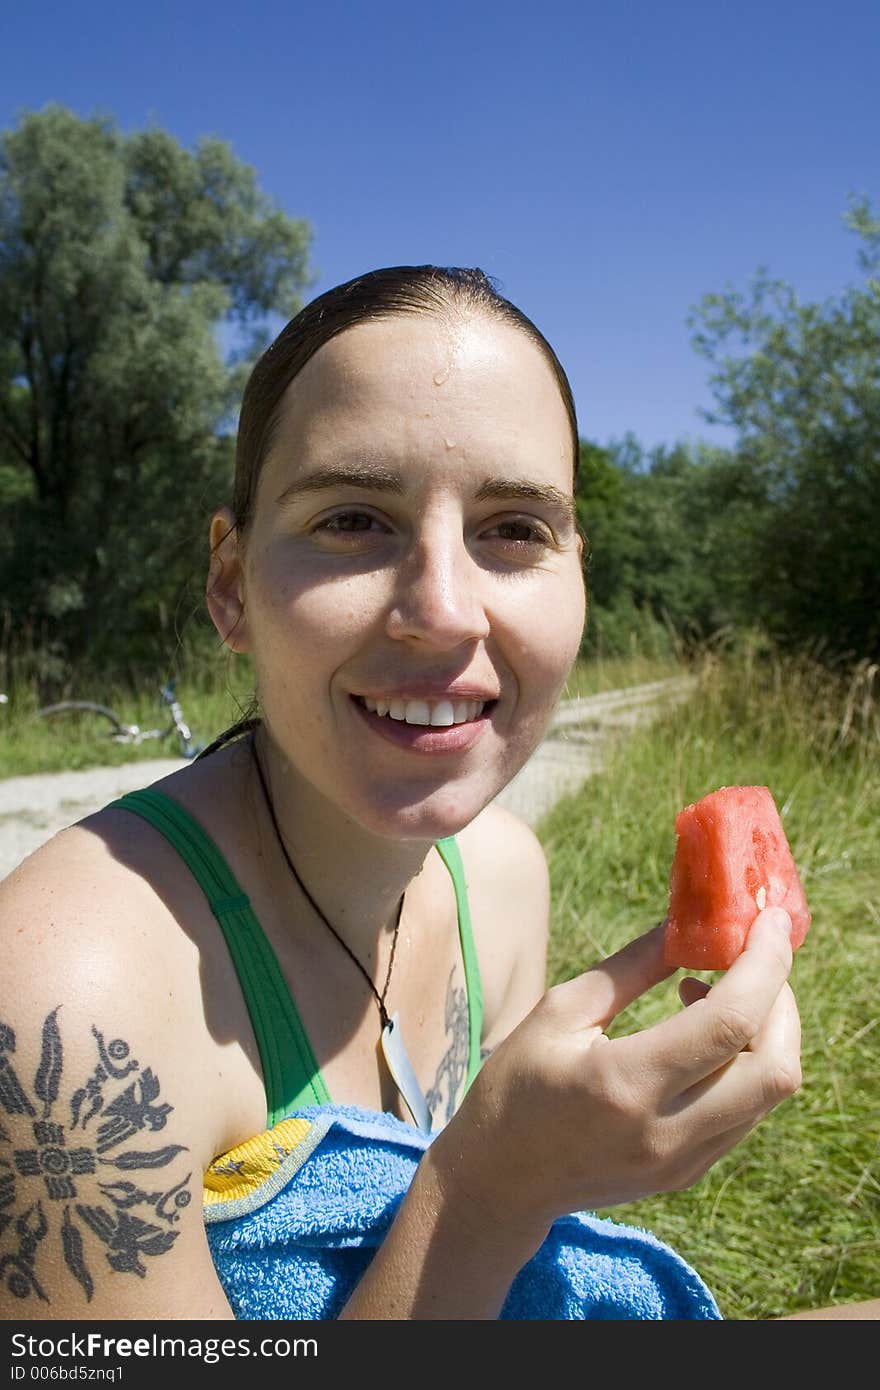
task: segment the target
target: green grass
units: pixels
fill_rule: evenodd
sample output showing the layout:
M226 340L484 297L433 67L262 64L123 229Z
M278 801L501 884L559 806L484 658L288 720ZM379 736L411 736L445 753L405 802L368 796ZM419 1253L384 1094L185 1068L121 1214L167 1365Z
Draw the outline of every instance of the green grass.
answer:
M91 714L67 714L46 719L36 719L37 697L27 693L9 705L0 705L0 778L36 773L75 770L134 761L179 756L176 736L161 740L148 740L137 746L113 742L111 723ZM238 657L234 664L221 653L213 660L202 658L176 680L176 692L195 741L205 745L242 715L254 690L249 664ZM169 712L159 701L159 677L154 687L134 693L121 687L108 687L95 678L65 693L68 698L92 700L112 708L123 722L149 729L171 725Z
M631 686L681 676L683 669L681 663L672 659L663 659L637 653L623 657L598 657L577 662L570 676L563 694L563 698L582 697Z
M844 679L810 664L746 654L733 663L714 660L704 669L695 699L618 743L600 776L555 808L539 829L550 863L555 907L550 957L551 984L578 973L665 915L676 810L722 784L768 784L777 801L814 916L810 934L795 960L792 981L802 1015L804 1085L689 1191L656 1197L609 1211L614 1218L648 1228L675 1248L702 1273L726 1318L755 1319L880 1295L880 1108L877 1085L880 1063L880 711L876 670L865 663ZM634 1031L680 1008L674 978L632 1005L613 1025L612 1033Z

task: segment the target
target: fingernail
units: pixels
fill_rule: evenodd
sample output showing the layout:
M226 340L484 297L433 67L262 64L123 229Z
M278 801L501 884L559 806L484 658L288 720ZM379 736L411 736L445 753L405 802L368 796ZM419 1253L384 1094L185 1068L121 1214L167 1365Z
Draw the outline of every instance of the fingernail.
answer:
M777 906L764 910L772 914L771 919L774 926L780 931L790 936L792 924L789 914L781 907Z

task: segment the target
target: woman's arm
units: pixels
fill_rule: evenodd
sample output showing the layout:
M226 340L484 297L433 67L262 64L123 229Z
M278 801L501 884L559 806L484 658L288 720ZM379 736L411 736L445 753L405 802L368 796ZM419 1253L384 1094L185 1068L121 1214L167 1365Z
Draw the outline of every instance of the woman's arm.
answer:
M105 864L85 831L64 832L0 885L0 942L4 963L0 1000L0 1315L4 1319L129 1319L232 1318L232 1314L211 1262L202 1221L202 1180L206 1159L204 1088L194 1085L192 1033L178 994L174 957L150 931L148 906L133 878L121 895L118 865Z
M548 1226L519 1220L520 1214L512 1209L509 1220L495 1221L480 1202L470 1203L457 1168L453 1119L423 1157L395 1221L359 1284L340 1315L342 1319L451 1320L489 1320L497 1318L517 1272L540 1247Z

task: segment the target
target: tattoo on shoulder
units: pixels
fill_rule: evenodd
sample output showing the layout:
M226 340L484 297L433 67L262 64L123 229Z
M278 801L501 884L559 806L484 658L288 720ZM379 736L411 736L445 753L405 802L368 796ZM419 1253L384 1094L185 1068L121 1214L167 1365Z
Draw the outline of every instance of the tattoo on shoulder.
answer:
M164 1129L173 1107L161 1099L159 1078L131 1054L130 1046L120 1037L108 1041L93 1024L91 1031L94 1062L87 1075L68 1076L59 1021L60 1005L43 1020L39 1062L32 1078L16 1062L16 1037L13 1029L0 1020L0 1282L15 1299L48 1301L43 1270L58 1264L58 1254L88 1302L93 1298L95 1282L108 1272L144 1279L150 1261L170 1250L177 1238L180 1214L191 1198L184 1146L150 1141Z

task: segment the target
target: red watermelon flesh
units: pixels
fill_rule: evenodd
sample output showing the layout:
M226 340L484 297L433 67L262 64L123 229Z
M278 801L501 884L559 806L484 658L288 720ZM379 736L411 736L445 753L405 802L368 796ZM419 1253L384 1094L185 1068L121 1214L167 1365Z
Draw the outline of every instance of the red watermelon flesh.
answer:
M803 943L812 918L773 796L766 786L731 786L714 791L678 813L675 822L677 838L670 880L670 897L664 951L667 966L711 970L728 968L743 950L750 927L764 906L782 906L792 920L791 941L794 950Z

